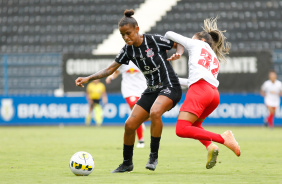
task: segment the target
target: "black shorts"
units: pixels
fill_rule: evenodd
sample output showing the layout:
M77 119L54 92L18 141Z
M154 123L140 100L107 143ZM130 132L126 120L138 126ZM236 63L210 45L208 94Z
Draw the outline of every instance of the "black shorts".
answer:
M161 95L165 96L169 98L173 101L173 106L172 108L179 102L182 96L182 90L180 86L176 86L172 88L170 87L164 87L160 89L153 92L148 93L144 92L141 97L137 102L138 103L135 103L139 105L149 113L152 106L158 96Z
M95 104L99 104L100 103L100 99L92 99L94 105Z

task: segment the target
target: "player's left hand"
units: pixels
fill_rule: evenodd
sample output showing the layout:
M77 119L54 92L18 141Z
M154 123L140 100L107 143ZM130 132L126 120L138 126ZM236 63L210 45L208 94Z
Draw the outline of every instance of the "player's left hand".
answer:
M168 57L167 61L171 61L179 59L181 56L181 54L177 53L173 54L169 59Z

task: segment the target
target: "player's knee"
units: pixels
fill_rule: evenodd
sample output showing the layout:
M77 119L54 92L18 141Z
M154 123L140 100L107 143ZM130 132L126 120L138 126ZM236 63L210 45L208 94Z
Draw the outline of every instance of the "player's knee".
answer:
M136 128L137 126L133 123L129 121L126 121L125 124L125 132L136 132L134 131L138 128Z
M190 126L192 125L188 123L190 122L183 120L179 120L178 118L176 125L176 130L175 128L176 134L178 137L187 137L187 135L186 135L184 130L186 127L186 129L190 127L187 125L191 125Z
M163 113L161 110L154 108L153 107L150 111L150 118L152 119L156 119L161 118L161 117Z

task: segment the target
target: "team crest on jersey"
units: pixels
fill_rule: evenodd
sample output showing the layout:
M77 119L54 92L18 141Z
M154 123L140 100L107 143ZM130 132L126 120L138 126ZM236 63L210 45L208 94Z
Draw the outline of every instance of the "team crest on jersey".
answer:
M145 56L149 57L153 57L154 55L154 51L153 53L152 48L148 48L148 49L144 51L148 54Z

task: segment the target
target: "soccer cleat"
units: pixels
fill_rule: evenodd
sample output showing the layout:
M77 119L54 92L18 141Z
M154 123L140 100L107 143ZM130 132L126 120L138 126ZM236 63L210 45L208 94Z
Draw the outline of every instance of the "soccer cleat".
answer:
M158 163L158 159L153 156L153 154L150 154L150 157L148 163L147 163L145 168L153 171L155 170Z
M132 164L128 166L123 164L123 163L121 164L120 164L118 168L112 171L111 173L116 173L131 172L132 171L134 167L133 164Z
M234 136L232 132L229 130L227 131L226 131L222 134L221 135L224 140L224 145L230 149L239 157L241 153L240 148L240 146L239 146L237 141L236 141Z
M219 153L219 149L218 146L214 145L216 144L211 143L207 148L208 153L207 156L207 161L206 168L209 169L210 169L216 165L218 153Z
M144 148L145 144L144 141L138 141L138 144L135 146L138 148Z

